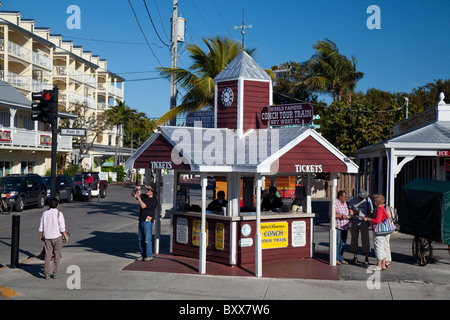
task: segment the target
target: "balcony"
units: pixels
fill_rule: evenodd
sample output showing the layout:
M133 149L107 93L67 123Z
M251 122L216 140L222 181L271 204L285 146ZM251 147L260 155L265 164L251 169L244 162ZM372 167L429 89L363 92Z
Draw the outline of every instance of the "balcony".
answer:
M30 90L30 79L17 74L12 72L8 72L8 79L7 79L10 84L23 89Z
M52 86L50 84L38 81L38 80L33 79L32 82L32 90L34 91L51 90L52 88Z
M42 55L34 51L32 53L33 64L34 63L44 67L48 69L51 69L51 62L49 57Z
M0 145L6 145L10 147L37 148L39 148L51 150L51 138L52 134L48 132L29 130L13 128L14 129L4 129L0 130ZM62 136L58 135L58 151L72 151L72 137L68 136Z
M79 82L83 82L83 78L84 74L82 72L75 69L69 67L69 76L75 80Z
M65 70L67 70L65 66L54 66L53 68L54 76L65 76L67 75L67 71Z
M13 55L27 61L30 61L30 56L31 50L28 49L18 44L11 41L8 41L8 52Z

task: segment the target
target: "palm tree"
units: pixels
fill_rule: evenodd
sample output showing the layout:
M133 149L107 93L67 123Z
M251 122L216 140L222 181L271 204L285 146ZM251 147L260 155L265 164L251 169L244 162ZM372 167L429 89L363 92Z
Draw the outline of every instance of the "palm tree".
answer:
M309 76L305 81L306 86L311 90L323 93L330 93L335 101L341 101L342 97L346 96L348 101L351 102L351 94L355 89L357 81L363 78L364 74L356 70L356 58L351 55L350 60L339 52L339 50L334 42L325 38L324 41L318 41L312 46L316 51L313 55L304 65L308 69Z
M207 46L207 51L203 51L197 44L189 44L186 48L193 62L188 70L181 68L158 68L162 76L169 80L173 74L177 85L186 91L181 104L166 113L159 119L155 122L154 127L167 123L179 114L186 114L192 111L201 110L210 107L214 105L214 95L215 85L213 80L242 50L240 41L218 36L214 38L203 39L203 43ZM257 49L245 49L249 55L253 55Z
M137 111L127 106L125 101L122 101L118 99L115 99L117 105L110 106L106 113L107 120L109 124L116 127L117 140L116 141L116 148L114 160L114 165L118 165L118 152L120 141L120 139L123 134L123 129L126 125L132 118L132 115Z

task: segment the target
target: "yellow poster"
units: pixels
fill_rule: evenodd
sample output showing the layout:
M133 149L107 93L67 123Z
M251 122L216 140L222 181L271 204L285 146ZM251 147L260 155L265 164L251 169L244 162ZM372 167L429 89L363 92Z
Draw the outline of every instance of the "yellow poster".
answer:
M215 248L218 250L223 250L224 248L224 224L222 223L216 223L215 232Z
M192 245L195 246L200 246L201 225L201 220L195 220L193 221L192 240ZM206 221L206 227L205 225L206 231L205 229L207 235L208 229L208 224ZM208 245L208 237L206 237L206 245Z
M275 248L283 248L288 246L288 222L270 222L268 223L261 223L261 231L262 245L262 249Z

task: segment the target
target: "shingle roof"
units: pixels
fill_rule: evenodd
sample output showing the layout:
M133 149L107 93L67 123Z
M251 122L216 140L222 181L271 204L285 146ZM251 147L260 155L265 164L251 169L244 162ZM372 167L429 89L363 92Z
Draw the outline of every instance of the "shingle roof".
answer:
M8 82L0 81L0 104L6 105L7 106L11 106L24 107L30 109L31 109L31 101L29 100L21 93L16 89L9 84Z
M237 55L235 59L228 64L226 68L219 73L214 79L214 81L230 79L242 78L260 80L266 80L270 81L271 79L269 75L244 51L243 51Z
M438 121L423 127L389 139L388 142L414 143L450 143L450 122L446 121Z

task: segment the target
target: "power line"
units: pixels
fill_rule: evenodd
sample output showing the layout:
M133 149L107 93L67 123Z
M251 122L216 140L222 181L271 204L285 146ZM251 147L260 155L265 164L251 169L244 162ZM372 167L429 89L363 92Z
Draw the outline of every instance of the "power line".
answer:
M149 17L154 30L160 40L165 46L170 47L172 46L170 45L165 43L161 37L160 36L154 24L151 16L147 5L146 0L143 0L147 13Z
M232 36L232 34L228 28L228 27L222 16L222 15L219 9L215 0L213 0L214 6L215 6L220 17L228 32L230 36L231 38Z
M152 54L162 68L162 64L161 63L155 54L149 43L145 34L142 28L138 18L130 0L128 0L128 2L132 10L136 20L140 29L142 34L144 37L146 41L147 45L149 48Z

